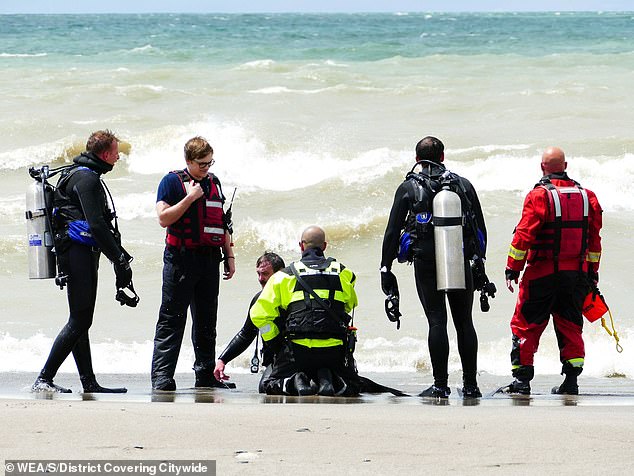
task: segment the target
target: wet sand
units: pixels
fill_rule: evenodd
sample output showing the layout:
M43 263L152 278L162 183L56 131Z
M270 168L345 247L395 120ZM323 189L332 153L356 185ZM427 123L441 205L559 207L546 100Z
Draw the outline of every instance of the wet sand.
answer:
M455 393L446 401L410 397L401 398L384 395L347 399L320 397L269 397L246 391L180 389L176 392L154 393L133 386L127 395L83 395L79 393L50 396L5 392L0 399L0 418L4 427L0 447L0 459L212 459L217 461L217 474L508 474L602 474L632 474L634 451L634 395L623 389L610 393L588 393L578 396L558 396L541 393L528 397L515 397L489 394L479 400L461 400ZM238 376L239 389L257 376Z

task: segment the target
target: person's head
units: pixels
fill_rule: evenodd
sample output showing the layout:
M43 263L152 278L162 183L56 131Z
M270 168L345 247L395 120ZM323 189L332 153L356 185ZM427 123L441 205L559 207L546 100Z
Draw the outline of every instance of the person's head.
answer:
M214 164L213 153L214 153L213 149L206 139L199 136L197 136L189 140L188 140L184 147L184 154L189 174L196 180L202 180L207 176L210 166Z
M544 174L545 175L564 172L566 170L567 164L563 150L557 147L552 146L547 148L544 152L542 156L541 163L541 169Z
M263 288L271 276L276 272L284 268L285 264L282 258L275 253L267 251L256 260L256 272L258 277L258 281Z
M441 164L444 160L444 144L438 139L431 136L427 136L418 142L416 146L416 161L426 160Z
M91 153L98 157L103 161L112 166L119 160L118 144L119 140L114 133L108 130L100 130L92 133L88 139L86 145L86 151Z
M325 231L320 227L315 225L311 225L304 230L301 236L299 245L301 250L304 251L308 249L315 248L322 250L322 251L326 249L327 244L326 240Z

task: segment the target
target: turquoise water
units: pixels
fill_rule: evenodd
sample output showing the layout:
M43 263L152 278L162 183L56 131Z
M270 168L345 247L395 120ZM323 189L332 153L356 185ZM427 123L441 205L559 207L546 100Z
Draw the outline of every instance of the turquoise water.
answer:
M634 121L634 13L418 14L132 15L0 15L0 89L3 111L0 117L0 211L3 217L0 249L0 371L37 372L67 316L65 296L49 281L28 281L24 214L28 167L48 163L60 165L82 150L87 136L95 129L111 128L123 139L121 160L107 180L116 202L126 246L134 256L135 285L143 300L137 309L122 309L113 301L113 277L103 258L97 313L91 333L97 372L147 373L159 300L163 231L155 221L154 203L157 184L165 172L183 166L182 148L187 138L200 134L208 138L216 151L214 170L229 193L237 186L234 208L237 275L221 286L218 352L241 326L249 300L257 290L254 261L266 248L279 252L287 261L296 258L299 232L307 225L318 222L329 232L329 251L357 273L360 305L355 322L360 329L359 368L374 372L418 372L421 380L430 378L426 325L408 266L397 266L404 316L400 332L384 317L378 274L381 240L394 191L412 165L415 143L425 135L437 135L447 145L447 167L471 179L479 193L490 234L488 269L491 279L502 287L505 258L524 195L540 177L539 158L546 145L559 145L567 152L570 176L596 192L605 211L601 287L613 309L624 353L616 354L613 340L599 326L586 326L587 375L598 378L615 374L634 375L633 341L631 232L634 227L634 141L631 134ZM479 367L496 377L509 375L509 322L516 296L500 289L488 314L474 310L480 341ZM537 373L557 374L560 367L554 332L546 331L537 360ZM192 348L186 339L178 372L190 371ZM459 360L453 343L449 369L458 376ZM234 362L237 372L248 372L248 354ZM73 373L72 361L61 369Z
M3 53L32 55L44 53L56 59L77 55L104 63L104 55L111 55L110 62L125 61L126 54L141 46L140 41L147 40L154 50L143 57L148 64L170 62L226 64L256 60L264 57L276 60L318 60L324 58L347 61L377 61L398 56L414 58L436 55L505 55L512 54L536 57L555 54L580 53L595 54L632 53L632 13L517 13L349 14L247 14L227 15L173 14L61 15L2 15L2 37Z

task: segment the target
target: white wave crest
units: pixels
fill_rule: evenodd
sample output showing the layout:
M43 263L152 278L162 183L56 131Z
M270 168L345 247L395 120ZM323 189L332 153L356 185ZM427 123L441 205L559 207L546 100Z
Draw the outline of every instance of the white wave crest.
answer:
M17 57L15 58L36 57L44 57L49 55L46 53L23 54L19 53L0 53L0 58L10 58Z
M403 337L395 341L381 337L370 339L359 339L355 356L360 372L416 372L431 374L431 367L426 339ZM634 329L628 328L621 331L620 342L624 350L620 354L615 351L614 340L607 335L600 326L588 326L584 333L586 352L584 376L603 377L614 375L623 375L628 378L634 378L634 358L632 348L634 344ZM147 373L153 349L152 340L127 342L114 339L91 343L95 371L102 373ZM16 338L7 333L0 333L0 372L25 371L39 371L47 357L54 339L40 333L26 338ZM503 338L495 341L480 342L478 358L478 370L493 375L510 375L509 349L511 344L510 339ZM545 336L535 357L535 374L559 374L561 369L556 339ZM176 372L189 372L194 356L191 347L185 340ZM453 338L450 343L449 372L460 372L461 368L456 342ZM232 362L232 367L247 372L250 355L248 350L243 356ZM73 360L68 358L59 371L63 372L76 372Z
M0 153L0 169L16 170L38 164L49 163L53 160L61 156L65 156L67 151L72 147L75 141L75 137L68 137L50 143L35 145Z

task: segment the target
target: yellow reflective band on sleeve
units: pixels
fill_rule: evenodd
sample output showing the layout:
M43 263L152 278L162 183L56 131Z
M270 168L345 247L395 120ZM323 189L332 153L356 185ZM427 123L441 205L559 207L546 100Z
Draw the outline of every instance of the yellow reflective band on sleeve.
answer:
M599 262L601 255L601 253L599 252L588 252L587 255L586 259L588 262L597 263Z
M512 365L512 370L515 370L521 367L520 365Z
M526 250L520 250L516 248L511 245L509 249L508 256L517 261L521 261L525 259L527 252Z
M566 361L572 365L572 367L577 368L583 367L584 363L584 358L573 358L575 359L570 359Z

